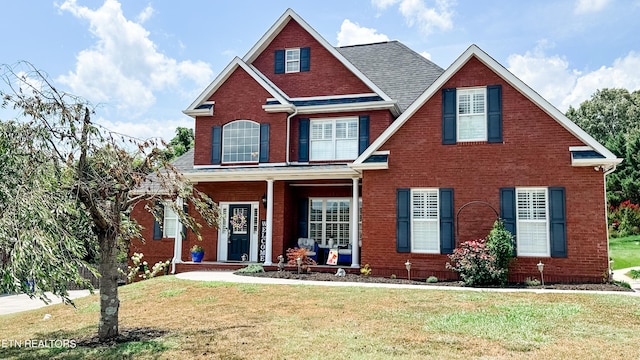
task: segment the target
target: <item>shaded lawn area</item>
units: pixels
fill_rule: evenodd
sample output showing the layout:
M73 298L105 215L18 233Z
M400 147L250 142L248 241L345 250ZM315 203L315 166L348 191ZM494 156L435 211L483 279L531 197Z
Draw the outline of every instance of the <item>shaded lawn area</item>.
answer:
M0 316L0 339L76 340L77 348L30 348L0 347L0 359L119 359L126 358L147 359L164 358L241 359L466 359L480 357L514 359L546 358L561 359L590 358L637 358L640 353L640 297L619 295L507 293L483 291L447 291L428 289L394 289L351 287L330 287L306 285L263 285L189 281L165 276L120 288L120 331L132 335L129 341L102 346L91 342L97 328L99 301L97 294L76 300L77 308L57 305L22 313ZM51 314L51 318L43 320L44 314Z
M614 270L622 269L631 267L640 266L640 235L635 235L631 236L618 238L610 238L609 242L610 256L614 261L612 265Z

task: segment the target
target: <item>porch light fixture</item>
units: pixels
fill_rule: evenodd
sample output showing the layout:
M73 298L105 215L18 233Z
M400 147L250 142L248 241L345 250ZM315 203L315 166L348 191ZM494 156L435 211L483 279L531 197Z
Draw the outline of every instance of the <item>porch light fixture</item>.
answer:
M410 280L410 273L411 265L412 265L410 261L408 259L407 262L404 264L407 270L408 274L408 280Z
M541 276L541 281L543 288L544 286L544 279L543 275L544 265L540 260L539 263L537 265L538 271L540 272Z
M263 205L266 210L267 206L267 197L266 193L264 194L263 195L261 199Z

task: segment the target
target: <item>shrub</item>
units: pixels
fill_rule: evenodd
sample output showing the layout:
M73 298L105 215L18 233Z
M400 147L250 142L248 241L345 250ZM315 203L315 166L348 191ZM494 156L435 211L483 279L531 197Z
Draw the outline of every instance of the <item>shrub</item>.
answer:
M247 266L236 271L239 273L260 273L264 272L264 269L262 265L258 264L251 264Z
M640 226L640 205L631 203L629 199L620 203L618 207L610 206L608 216L610 226L615 232L617 237L623 237L638 234Z
M296 266L298 265L297 260L299 257L301 260L301 271L307 272L310 265L316 265L316 262L311 258L307 256L307 248L289 248L286 253L288 264Z
M126 274L122 269L118 269L119 273L126 275L127 279L127 283L132 283L135 279L136 275L143 280L149 279L155 277L158 273L163 272L169 267L170 261L168 260L164 262L157 262L150 271L147 261L142 261L143 256L144 257L143 253L134 253L131 259L134 266L128 266L128 270ZM137 273L141 272L141 274Z
M484 239L463 242L459 248L454 249L454 253L448 256L451 261L446 263L446 268L457 272L460 276L465 285L470 286L482 285L499 284L506 278L505 274L506 270L497 266L496 257L488 250Z
M438 282L438 278L434 276L430 276L426 279L426 283L436 283Z
M371 269L369 264L365 264L363 268L360 269L360 273L364 276L369 276L371 273L372 269Z
M486 245L489 253L495 256L495 266L504 270L500 283L503 284L507 283L508 269L513 257L514 247L514 238L510 231L505 229L503 221L499 219L494 222L493 227L486 239Z
M541 284L539 280L535 278L532 279L532 278L527 277L524 282L526 286L538 286Z

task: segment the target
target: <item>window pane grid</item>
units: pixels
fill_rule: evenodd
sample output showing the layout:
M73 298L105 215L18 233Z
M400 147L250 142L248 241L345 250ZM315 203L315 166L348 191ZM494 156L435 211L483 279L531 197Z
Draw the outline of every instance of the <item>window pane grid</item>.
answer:
M286 71L287 73L292 72L299 72L300 70L300 49L287 49L286 52Z
M341 119L337 120L311 120L310 143L310 154L311 160L346 160L355 159L358 155L358 123L357 119Z
M238 120L224 126L223 131L223 162L254 162L258 161L259 151L260 124L246 120Z
M163 227L163 237L168 238L175 238L177 234L178 224L178 218L176 213L168 206L164 206Z
M329 244L329 239L333 239L335 245L342 246L348 246L350 242L350 201L338 199L313 199L310 201L309 226L309 236L325 247Z

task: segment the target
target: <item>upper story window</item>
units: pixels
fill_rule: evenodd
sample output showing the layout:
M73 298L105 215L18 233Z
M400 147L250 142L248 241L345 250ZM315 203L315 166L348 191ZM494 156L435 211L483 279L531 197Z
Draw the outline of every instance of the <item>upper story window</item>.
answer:
M274 70L275 74L305 72L310 71L310 47L304 47L302 48L295 48L275 50L274 59Z
M286 49L286 73L299 72L300 70L300 50L301 49L298 48L294 49Z
M357 158L358 154L358 118L340 118L336 119L319 119L310 121L310 160L314 161L319 160L351 160Z
M448 145L460 142L474 142L503 143L502 94L502 85L491 85L484 87L462 88L447 88L442 90L442 144Z
M487 141L487 135L486 100L486 88L473 88L469 89L457 89L457 139L459 142L470 141Z
M255 122L247 120L238 120L227 124L223 127L222 146L222 163L258 162L260 146L260 125Z

